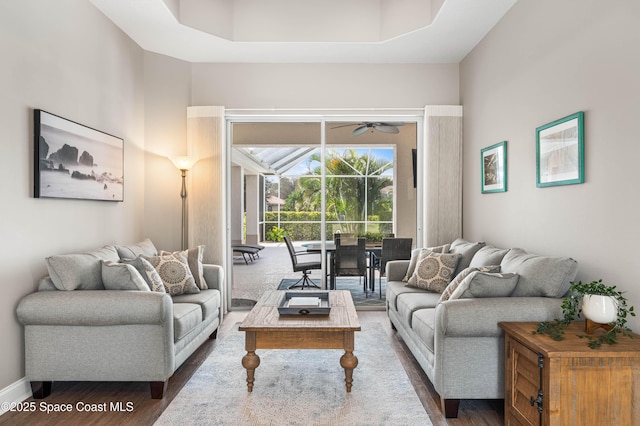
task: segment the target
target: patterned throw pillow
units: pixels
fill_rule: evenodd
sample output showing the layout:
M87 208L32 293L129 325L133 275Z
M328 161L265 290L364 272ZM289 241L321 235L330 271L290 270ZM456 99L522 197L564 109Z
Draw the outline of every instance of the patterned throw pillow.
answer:
M186 257L189 268L199 289L208 289L208 286L204 278L203 265L203 260L205 245L199 245L199 246L178 252L179 251L173 252L161 251L159 255L176 254L182 254Z
M413 274L406 285L442 293L450 282L457 265L460 258L460 254L447 254L430 252L419 260Z
M446 244L441 246L426 248L414 249L411 254L410 262L405 276L402 281L407 282L413 274L416 266L419 260L426 255L431 252L438 253L449 253L450 244Z
M122 260L123 263L129 264L136 268L136 269L145 281L151 290L152 291L157 292L166 293L164 285L158 273L151 263L142 257L137 258L132 260Z
M191 293L198 293L200 290L195 283L194 278L189 268L186 257L179 252L178 254L170 254L155 256L151 256L141 255L140 257L148 261L155 269L158 273L162 281L167 293L173 296Z
M463 281L463 280L473 272L477 271L486 272L490 272L495 273L500 272L500 265L491 265L493 266L473 267L469 267L461 271L449 284L443 292L438 302L439 303L449 300L453 293Z

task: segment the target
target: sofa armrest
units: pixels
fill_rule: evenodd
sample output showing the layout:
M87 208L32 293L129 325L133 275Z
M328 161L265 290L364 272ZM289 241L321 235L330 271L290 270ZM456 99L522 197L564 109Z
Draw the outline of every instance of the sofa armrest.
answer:
M217 289L222 292L224 285L224 270L221 265L209 264L203 264L203 268L204 276L206 282L209 289Z
M33 293L26 296L19 302L17 309L18 320L24 325L73 325L94 326L143 324L173 325L173 310L171 296L165 293L136 291L108 290L76 290L74 291L45 291Z
M395 260L387 262L385 271L386 275L387 281L402 281L406 274L409 266L410 260Z
M540 297L500 297L496 298L459 299L440 303L436 308L435 328L437 334L447 337L499 337L503 335L502 330L498 327L498 323L511 321L524 322L528 321L537 322L553 320L562 316L562 306L563 299Z

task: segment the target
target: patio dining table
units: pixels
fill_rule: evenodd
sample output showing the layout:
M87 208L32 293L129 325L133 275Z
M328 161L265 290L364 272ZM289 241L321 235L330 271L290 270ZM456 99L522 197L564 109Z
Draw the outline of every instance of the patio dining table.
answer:
M376 258L380 256L382 247L380 243L376 243L372 244L367 244L365 250L369 257L369 261L367 266L369 278L368 277L370 291L375 291L375 270L374 265ZM327 241L325 244L325 249L328 256L329 274L329 290L335 290L336 279L335 270L335 255L336 245L334 241ZM322 251L322 243L318 241L319 242L310 242L301 245L309 252L318 253Z

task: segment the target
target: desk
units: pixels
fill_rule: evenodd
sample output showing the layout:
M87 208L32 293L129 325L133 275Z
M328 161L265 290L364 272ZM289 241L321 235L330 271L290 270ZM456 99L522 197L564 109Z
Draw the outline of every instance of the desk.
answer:
M368 266L369 272L369 287L371 291L375 291L375 269L373 266L376 258L381 255L381 244L367 245L365 250L369 257L369 262ZM335 284L336 282L334 258L336 247L335 242L331 241L327 241L325 244L325 249L328 255L329 261L328 260L329 272L329 290L335 290ZM321 252L322 242L309 242L301 245L309 252L315 252L313 253Z

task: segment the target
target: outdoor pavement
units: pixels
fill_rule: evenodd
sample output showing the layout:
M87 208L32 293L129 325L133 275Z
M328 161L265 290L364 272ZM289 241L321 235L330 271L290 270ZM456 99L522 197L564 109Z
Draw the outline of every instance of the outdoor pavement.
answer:
M275 290L283 278L293 278L297 279L301 277L301 272L293 272L291 260L285 243L263 242L264 249L260 251L259 258L246 265L241 255L234 255L234 259L232 275L233 279L232 298L237 300L232 306L251 306L243 303L246 299L255 301L267 290ZM321 280L322 274L320 270L312 271L310 277L316 281ZM295 248L302 250L304 242L294 242Z

